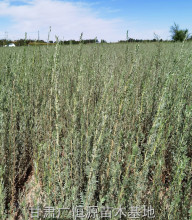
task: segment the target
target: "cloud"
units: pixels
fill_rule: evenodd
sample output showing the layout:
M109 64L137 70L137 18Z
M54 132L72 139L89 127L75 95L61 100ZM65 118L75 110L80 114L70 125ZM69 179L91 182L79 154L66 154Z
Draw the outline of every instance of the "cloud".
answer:
M125 38L125 30L123 29L125 26L125 22L119 18L109 19L103 19L98 16L99 13L96 11L89 5L85 3L75 3L65 1L53 0L29 0L31 1L22 0L18 1L14 0L4 0L0 2L0 17L7 17L11 18L11 26L6 27L9 34L9 38L24 38L24 33L27 32L29 38L37 39L38 35L38 29L40 34L40 38L46 40L48 35L49 27L52 26L51 39L55 40L55 35L59 36L60 39L67 39L65 40L74 39L79 39L79 37L82 32L85 39L93 38L98 37L98 39L104 39L108 41L117 41Z

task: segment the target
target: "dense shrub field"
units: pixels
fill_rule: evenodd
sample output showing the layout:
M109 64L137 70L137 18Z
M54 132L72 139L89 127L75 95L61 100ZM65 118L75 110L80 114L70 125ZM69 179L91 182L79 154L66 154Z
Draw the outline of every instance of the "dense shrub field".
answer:
M139 44L133 43L117 44L65 45L44 46L11 48L0 48L1 59L0 64L0 219L37 219L39 213L39 219L93 219L132 219L136 217L140 219L183 220L192 218L191 196L192 172L192 44L188 42L184 43L170 43L156 42ZM64 211L59 215L60 208L70 208ZM48 206L50 211L45 211Z

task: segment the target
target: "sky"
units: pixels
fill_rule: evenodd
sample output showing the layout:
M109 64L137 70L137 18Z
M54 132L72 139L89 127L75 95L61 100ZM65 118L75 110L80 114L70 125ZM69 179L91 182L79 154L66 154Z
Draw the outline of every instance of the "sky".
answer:
M21 38L25 38L25 33L27 33L27 38L37 40L39 38L47 41L49 35L49 40L55 40L55 35L61 40L78 40L82 32L83 34L83 39L94 39L96 36L98 40L104 39L108 42L116 42L120 40L126 40L126 35L127 31L130 38L141 39L153 39L155 35L165 40L171 38L170 28L174 23L178 24L181 29L188 29L190 34L192 31L192 0L105 0L23 0L0 0L0 39L6 38L12 40L16 40Z

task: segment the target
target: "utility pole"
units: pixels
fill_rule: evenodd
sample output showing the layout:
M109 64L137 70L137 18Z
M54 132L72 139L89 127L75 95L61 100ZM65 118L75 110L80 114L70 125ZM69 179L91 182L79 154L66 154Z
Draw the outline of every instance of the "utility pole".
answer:
M8 39L8 32L5 32L5 38L7 42Z
M5 46L7 44L8 38L8 32L5 31L4 41L3 45Z

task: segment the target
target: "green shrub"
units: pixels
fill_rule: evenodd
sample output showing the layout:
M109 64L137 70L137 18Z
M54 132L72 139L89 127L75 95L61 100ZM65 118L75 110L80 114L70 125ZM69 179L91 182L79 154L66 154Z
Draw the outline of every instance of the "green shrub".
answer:
M57 43L54 47L25 47L17 48L13 51L9 48L1 48L2 58L0 64L0 124L1 138L0 161L0 215L4 218L13 216L29 219L29 207L40 205L41 208L47 206L58 208L67 207L71 209L76 205L89 206L94 205L99 207L106 206L117 208L121 206L127 209L126 213L136 206L152 207L155 212L155 219L190 219L191 174L192 88L192 80L191 43L157 43L129 44L116 44L68 45L62 46ZM72 218L69 212L68 219ZM112 219L118 218L113 215Z

